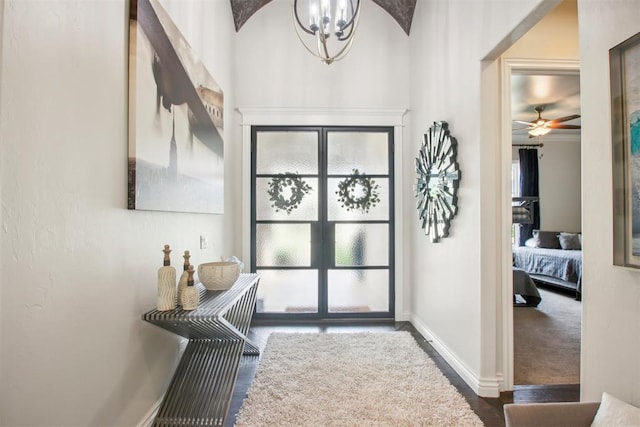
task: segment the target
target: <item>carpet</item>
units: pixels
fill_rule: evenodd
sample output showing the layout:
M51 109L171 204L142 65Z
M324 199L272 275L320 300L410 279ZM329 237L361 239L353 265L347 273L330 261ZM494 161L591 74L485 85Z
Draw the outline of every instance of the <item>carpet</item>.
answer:
M254 380L236 420L236 426L483 426L464 398L446 378L408 332L380 332L376 333L302 333L296 334L274 333L269 338Z
M542 299L537 308L523 307L514 307L514 385L527 385L580 384L581 302L576 300L572 297L539 288Z

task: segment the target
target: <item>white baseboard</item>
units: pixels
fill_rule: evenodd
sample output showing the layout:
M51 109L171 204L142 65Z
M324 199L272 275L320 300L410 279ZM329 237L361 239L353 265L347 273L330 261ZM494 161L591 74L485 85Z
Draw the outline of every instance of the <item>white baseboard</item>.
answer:
M136 427L150 427L152 426L158 411L163 398L162 395L160 398L152 407L143 417L141 421L138 423Z
M493 378L487 378L479 377L453 352L418 318L412 314L410 322L436 350L445 360L471 388L478 396L485 397L500 397L500 386L503 379L497 376Z

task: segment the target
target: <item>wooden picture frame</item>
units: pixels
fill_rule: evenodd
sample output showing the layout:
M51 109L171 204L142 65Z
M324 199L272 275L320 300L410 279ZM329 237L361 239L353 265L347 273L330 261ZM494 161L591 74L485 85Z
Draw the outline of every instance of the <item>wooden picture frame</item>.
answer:
M640 268L640 33L638 33L609 50L610 64L612 122L613 199L613 242L614 250L613 259L614 265L635 268Z

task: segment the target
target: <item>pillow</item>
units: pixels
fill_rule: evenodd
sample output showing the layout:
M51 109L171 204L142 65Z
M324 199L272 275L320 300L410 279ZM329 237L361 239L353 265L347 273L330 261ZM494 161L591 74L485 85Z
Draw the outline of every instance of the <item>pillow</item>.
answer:
M537 241L537 247L543 248L556 249L560 249L560 244L557 236L558 236L559 232L551 231L533 230L533 235Z
M578 234L566 233L560 233L558 238L560 245L563 250L580 250L581 248L580 236Z
M537 240L535 237L531 237L533 238L530 238L525 241L525 245L526 247L535 248L537 247Z
M640 409L624 402L605 392L602 394L602 400L599 408L597 411L593 421L590 427L617 427L640 426Z

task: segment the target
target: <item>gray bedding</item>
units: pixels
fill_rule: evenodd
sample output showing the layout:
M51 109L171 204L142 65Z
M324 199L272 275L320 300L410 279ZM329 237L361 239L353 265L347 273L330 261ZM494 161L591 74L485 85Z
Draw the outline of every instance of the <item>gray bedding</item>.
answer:
M516 247L513 250L514 266L523 270L531 274L537 274L549 276L575 284L578 291L581 291L582 263L582 250L576 250L550 249L542 248Z

